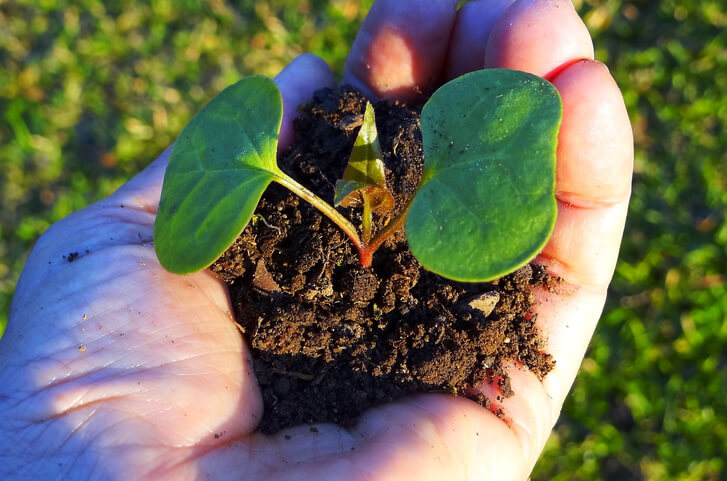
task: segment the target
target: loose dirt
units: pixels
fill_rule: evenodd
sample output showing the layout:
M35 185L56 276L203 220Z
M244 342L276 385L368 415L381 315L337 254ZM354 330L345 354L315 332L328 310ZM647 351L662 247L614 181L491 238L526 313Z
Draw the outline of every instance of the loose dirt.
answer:
M513 395L504 366L513 361L521 363L542 379L555 365L534 325L532 289L539 288L553 289L558 282L537 265L529 265L495 282L471 284L453 282L424 270L409 251L403 229L374 254L372 268L360 268L354 247L340 229L305 202L275 183L265 193L253 219L235 243L211 268L229 285L236 317L253 351L255 372L264 398L264 416L258 429L266 434L300 423L333 422L350 427L367 408L418 392L442 392L465 396L489 408L491 403L472 389L482 382L497 382L503 397ZM352 87L317 92L314 101L301 109L295 124L297 143L280 158L280 168L332 204L335 181L341 177L363 117L365 98ZM387 174L387 183L400 207L414 193L422 172L423 159L418 106L411 108L401 104L383 101L374 105ZM360 213L354 209L340 209L356 226L360 225ZM389 219L376 219L379 228Z

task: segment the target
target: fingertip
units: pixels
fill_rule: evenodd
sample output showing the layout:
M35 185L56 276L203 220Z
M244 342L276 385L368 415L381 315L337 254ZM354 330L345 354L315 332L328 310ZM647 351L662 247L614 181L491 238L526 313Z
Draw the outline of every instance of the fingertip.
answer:
M630 194L633 165L633 135L627 111L620 90L604 64L589 59L573 63L552 81L560 93L563 103L563 121L559 135L556 191L560 201L583 206L613 204L627 200Z
M454 26L447 59L446 76L447 80L456 78L466 73L485 68L485 52L489 36L496 22L516 0L475 0L462 6L457 13L456 21Z
M592 59L594 55L593 45L588 30L578 15L572 3L568 0L517 0L496 23L490 35L486 49L485 66L489 68L508 68L527 72L544 77L566 64L579 59Z
M320 58L312 54L306 53L297 57L280 72L274 80L281 92L283 103L283 116L278 145L278 154L286 148L294 141L293 121L296 116L298 106L312 98L315 91L326 87L335 88L336 84L335 76L327 63Z
M346 63L344 81L360 89L371 99L385 97L410 101L429 93L438 85L442 77L451 34L456 14L456 0L431 0L424 2L417 0L377 0L366 17L354 42Z

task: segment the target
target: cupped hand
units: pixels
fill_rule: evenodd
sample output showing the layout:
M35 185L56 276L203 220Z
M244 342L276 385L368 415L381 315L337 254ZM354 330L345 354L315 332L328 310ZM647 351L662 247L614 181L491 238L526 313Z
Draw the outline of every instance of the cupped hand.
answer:
M368 411L353 430L322 423L314 433L305 425L269 437L253 432L263 408L249 353L233 321L226 288L208 271L186 276L170 275L158 265L152 244L153 224L168 152L112 196L62 220L39 239L17 286L6 334L0 342L0 471L1 479L216 479L277 480L526 479L543 447L574 378L601 311L618 252L629 196L633 152L630 127L622 98L606 67L594 60L589 34L568 0L480 0L468 3L457 13L455 0L379 0L374 4L354 44L346 66L345 81L357 85L370 96L415 100L449 79L478 68L503 67L527 71L547 78L557 86L564 101L564 119L559 138L557 173L558 222L551 241L537 260L566 281L560 293L538 292L537 316L557 365L542 383L532 374L514 365L510 369L515 396L503 402L505 422L470 400L433 394L415 396ZM276 78L286 104L281 144L291 142L291 122L297 104L310 98L315 89L336 84L324 62L307 55L298 58Z

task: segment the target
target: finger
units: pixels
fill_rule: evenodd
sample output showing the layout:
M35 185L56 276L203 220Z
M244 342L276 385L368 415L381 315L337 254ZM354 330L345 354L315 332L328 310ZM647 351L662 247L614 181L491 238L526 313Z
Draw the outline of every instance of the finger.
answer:
M485 64L486 68L505 68L519 70L546 77L569 63L579 59L592 59L594 54L591 40L588 31L569 0L517 0L497 22L493 28L486 47Z
M304 54L299 56L278 74L274 79L280 90L283 98L284 113L279 137L278 150L278 155L294 141L294 135L293 122L299 105L311 100L315 91L326 87L335 88L337 83L334 74L328 65L320 58L311 54Z
M390 481L406 479L459 481L492 479L513 481L526 479L529 471L519 442L511 430L489 411L466 399L433 394L410 397L403 401L384 405L368 411L354 428L346 429L330 424L317 424L313 434L309 425L294 427L270 437L257 434L211 453L202 460L201 471L216 479L224 479L217 473L242 472L255 479L300 480L375 479L379 481ZM281 458L285 463L270 462Z
M543 445L574 379L604 304L606 288L613 273L623 228L628 201L633 157L631 134L628 117L619 91L604 65L593 61L565 62L569 65L553 80L563 98L564 118L559 137L557 180L559 215L554 233L539 262L547 264L552 272L565 278L568 283L555 292L537 291L537 324L547 341L546 351L556 359L555 369L540 383L534 374L515 365L508 370L515 396L502 399L496 385L481 386L482 392L507 414L510 427L518 435L525 453L538 453Z
M625 106L618 88L604 65L593 61L581 61L568 67L553 81L563 100L564 115L559 137L557 156L556 196L559 202L559 216L553 236L543 252L555 271L575 283L602 290L610 282L618 253L630 192L633 163L633 145L631 128Z
M617 258L628 206L627 199L614 205L586 208L580 207L576 204L558 200L558 215L554 231L548 243L538 258L538 262L548 265L550 272L572 283L598 291L605 290L612 277Z
M616 263L627 211L633 164L633 144L630 123L620 92L605 66L595 61L582 61L571 65L554 79L563 99L564 117L559 137L556 194L558 198L559 214L554 233L538 261L547 264L551 272L564 278L574 288L566 295L542 293L538 322L549 339L549 351L557 360L556 368L546 381L546 389L557 405L561 404L571 384L599 317Z
M563 285L557 293L541 290L535 291L536 325L547 341L545 350L555 358L555 367L542 380L519 363L506 367L514 396L504 397L497 383L479 386L478 390L491 401L490 410L502 409L504 420L518 439L529 469L533 468L561 411L562 405L574 380L604 304L605 293Z
M585 28L568 1L519 0L499 20L489 39L487 57L493 66L514 68L542 74L549 73L563 100L563 122L560 130L557 158L556 195L558 199L559 213L555 231L538 261L548 265L550 270L577 288L586 288L598 295L583 302L601 305L603 295L613 273L623 228L629 195L633 156L632 135L627 113L620 92L605 66L591 60L578 60L592 51L590 39L586 38ZM586 344L590 334L558 344L553 337L553 346L563 345L563 352L552 352L558 361L575 341L579 346ZM549 31L557 32L558 45L553 44L543 51L544 38ZM551 337L561 335L560 324L545 321ZM503 50L496 55L490 50L497 46ZM596 322L597 316L581 322ZM592 313L585 304L580 307ZM589 333L593 329L587 328L582 333Z
M453 79L466 73L484 68L485 64L485 51L490 33L496 22L516 0L477 0L465 4L458 12L449 47L446 70L446 79Z
M293 140L293 123L298 105L312 99L314 92L319 89L326 87L336 87L336 82L334 74L325 62L312 54L303 54L295 59L274 78L283 98L283 118L279 138L278 152L291 144ZM106 205L121 205L156 214L159 201L164 174L171 150L171 145L159 158L126 184L110 198L102 202Z
M559 217L552 239L543 252L543 260L569 281L598 288L607 284L611 277L618 249L629 192L633 158L632 133L623 101L618 88L605 67L599 63L580 58L592 55L592 45L586 29L569 1L560 0L518 0L498 21L489 38L486 57L487 66L512 68L549 76L559 90L563 101L563 123L560 130L557 163L556 195L559 201Z
M417 0L376 0L362 25L347 59L343 81L359 88L371 99L382 97L399 99L410 101L429 93L438 86L443 74L450 37L456 14L456 0L431 0L424 2Z
M606 296L605 290L598 291L566 285L557 292L536 291L535 296L537 307L536 327L547 337L547 351L557 360L554 369L543 379L542 386L549 400L553 419L556 418L575 378L603 308Z
M497 383L487 384L478 387L477 391L483 394L490 402L489 409L494 412L500 411L504 421L518 440L526 468L526 472L530 472L534 466L558 416L559 410L552 409L553 403L541 382L536 376L520 365L513 364L506 367L509 377L510 386L514 395L509 397L504 397L500 388Z
M613 272L624 224L629 194L633 155L631 131L625 107L619 90L603 65L592 60L593 50L587 31L569 1L519 0L498 21L488 39L485 66L517 69L548 77L558 89L563 100L563 122L560 130L557 157L556 194L560 211L553 235L537 262L546 264L551 272L564 278L566 283L555 292L537 292L536 323L547 340L546 350L557 361L553 370L541 384L533 374L515 366L509 372L516 396L501 401L515 431L525 445L535 446L538 452L559 412L575 376L604 304L606 289ZM494 386L483 386L490 396L497 394Z
M566 69L552 80L562 96L564 116L559 136L557 174L557 196L562 202L582 207L595 207L620 203L628 199L630 191L633 162L633 137L626 109L620 91L605 65L594 61L579 61Z

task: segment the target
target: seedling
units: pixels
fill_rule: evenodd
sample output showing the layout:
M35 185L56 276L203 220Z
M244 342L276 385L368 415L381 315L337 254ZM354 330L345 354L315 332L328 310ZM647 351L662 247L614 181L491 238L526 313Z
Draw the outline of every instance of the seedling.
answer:
M370 244L372 232L372 214L383 215L391 211L394 206L394 197L386 186L385 171L384 165L381 159L382 155L376 128L373 106L367 102L362 125L357 136L351 156L342 178L336 185L334 201L335 206L342 205L346 207L362 207L362 243Z
M339 212L282 171L276 164L277 139L282 119L282 96L272 80L258 76L246 78L223 90L202 109L182 131L172 151L163 186L155 230L155 248L161 264L172 273L191 273L207 267L226 250L249 222L265 189L274 180L309 202L340 227L353 242L362 266L369 266L375 250L403 225L411 251L424 267L449 279L474 282L490 280L512 271L528 262L541 250L552 232L557 213L554 191L557 136L563 109L556 89L544 79L522 72L491 68L471 73L447 83L434 93L422 110L421 125L424 150L424 172L417 192L379 232L372 233L372 214L387 214L393 207L393 199L386 186L372 107L367 105L364 121L343 179L336 184L335 205L359 205L364 209L361 236L354 225Z

